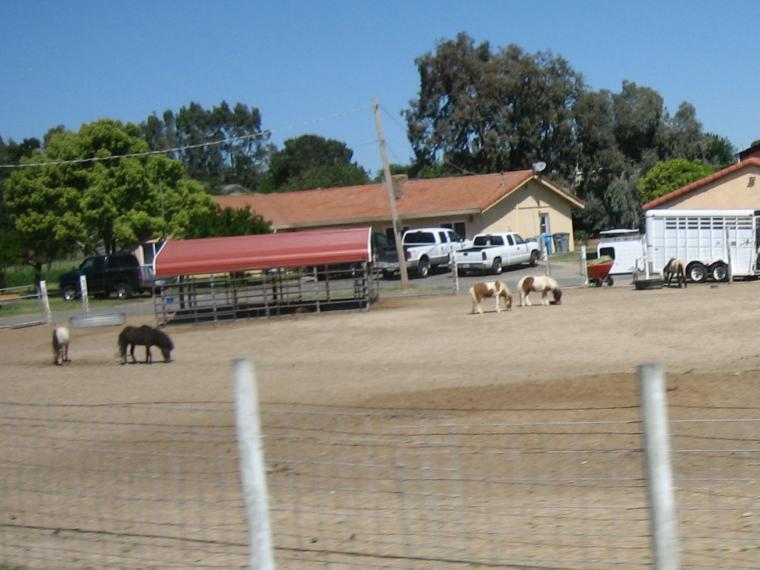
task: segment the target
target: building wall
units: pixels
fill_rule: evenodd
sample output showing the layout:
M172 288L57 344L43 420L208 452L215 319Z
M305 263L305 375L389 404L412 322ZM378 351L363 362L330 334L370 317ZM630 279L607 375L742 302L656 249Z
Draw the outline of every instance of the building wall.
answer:
M475 232L502 231L513 231L525 238L537 237L541 234L540 225L540 214L547 214L549 222L549 233L569 233L569 246L570 252L574 250L572 211L571 205L567 200L535 181L531 181L510 195L505 200L486 211L480 220L480 228Z
M686 209L737 209L748 208L760 210L760 168L753 166L748 167L735 172L694 191L663 205L662 208Z

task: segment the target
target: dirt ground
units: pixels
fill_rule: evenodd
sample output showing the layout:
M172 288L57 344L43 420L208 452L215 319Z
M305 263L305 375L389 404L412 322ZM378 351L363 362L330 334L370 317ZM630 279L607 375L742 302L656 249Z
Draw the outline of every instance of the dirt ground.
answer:
M123 444L145 439L145 425L184 426L195 436L205 426L215 431L203 441L219 453L235 456L231 407L233 359L254 360L265 422L275 536L280 567L395 568L458 567L464 562L499 567L607 568L612 563L649 565L645 495L640 467L638 411L636 365L661 361L667 371L670 418L686 422L676 426L676 476L683 479L680 498L689 503L681 511L684 557L710 568L712 557L741 564L756 559L760 522L754 499L760 496L760 476L753 448L734 449L735 462L715 463L691 451L715 441L751 442L755 424L745 422L728 433L720 422L706 423L708 435L694 435L692 421L760 418L760 282L737 283L644 291L627 287L568 289L560 306L519 307L497 314L487 299L484 316L471 314L469 298L463 295L382 300L367 312L310 314L222 325L167 327L175 345L172 364L120 366L116 348L117 327L73 329L69 365L53 367L48 327L0 331L0 406L6 419L5 430L52 429L46 422L84 421L74 433L80 465L59 486L64 488L91 472L87 448L95 438L105 447L102 425L110 419L129 428L107 428ZM7 540L0 542L0 560L44 569L50 558L31 554L61 548L55 537L66 534L72 546L89 524L72 522L41 499L43 484L28 487L6 478L7 487L17 491L3 508L15 518L5 520ZM159 531L125 531L125 518L106 533L127 536L113 550L99 543L95 559L70 546L67 567L160 567L183 562L155 554L118 558L125 548L132 553L150 546L165 554L169 549ZM353 507L379 512L397 501L422 501L399 512L457 511L455 523L438 518L393 518L394 531L385 528L384 518L352 519L347 506L324 501L332 482L342 478L377 480L375 491L351 487ZM370 431L379 438L394 437L408 442L423 433L426 452L438 445L457 453L428 457L423 464L418 454L374 448L371 465L393 464L397 476L391 484L387 470L367 470L368 461L354 455ZM198 554L207 568L245 566L231 551L244 543L244 528L232 537L216 528L210 507L196 543L223 550L216 562ZM479 507L495 501L514 506L518 491L520 510L543 504L527 526L507 530ZM720 507L731 516L717 523L702 498L720 499L713 486L719 482L731 499ZM36 454L22 445L0 444L1 461ZM494 447L497 440L521 458L522 474L503 472L516 464ZM174 460L172 474L202 468L203 461ZM345 439L311 457L308 453L338 431ZM47 465L56 471L66 455L53 445ZM21 461L17 477L49 478ZM599 453L598 471L589 474L582 454ZM441 417L449 427L445 434L430 432L431 418ZM613 505L597 520L586 504ZM161 420L135 418L136 411L161 411ZM561 451L574 453L571 464L550 462ZM318 512L343 513L340 520L316 521ZM509 555L491 542L494 536L513 545ZM462 527L483 530L470 540L462 540ZM476 482L464 491L450 486L452 480ZM557 507L548 500L569 490L573 492ZM438 470L456 469L457 478L437 478ZM292 459L295 452L309 458L309 470ZM142 483L136 476L127 480L139 497ZM233 490L218 496L233 503L240 492ZM525 458L536 450L545 451L536 464ZM78 495L79 508L99 493ZM111 520L108 509L92 519L100 523ZM22 553L8 544L18 540L28 543ZM225 479L234 487L234 460ZM146 450L161 473L161 458ZM177 533L186 537L193 532L182 526ZM386 499L383 485L396 486ZM536 479L545 481L544 491L533 485ZM473 555L469 543L481 544Z

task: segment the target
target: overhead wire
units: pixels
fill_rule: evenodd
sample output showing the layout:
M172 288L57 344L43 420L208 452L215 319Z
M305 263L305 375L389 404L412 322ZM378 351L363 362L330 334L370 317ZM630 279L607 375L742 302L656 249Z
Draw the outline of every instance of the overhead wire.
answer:
M156 155L168 154L206 147L226 144L263 137L268 137L281 132L301 128L315 124L348 116L360 111L366 111L368 107L363 106L297 124L290 125L277 130L269 129L245 135L240 135L217 140L210 140L190 145L184 145L167 149L156 150L134 153L130 153L105 157L95 157L65 160L11 164L0 164L1 169L19 169L44 166L53 166L73 164L79 164L87 162L101 162L113 160L120 160L126 158L135 158Z

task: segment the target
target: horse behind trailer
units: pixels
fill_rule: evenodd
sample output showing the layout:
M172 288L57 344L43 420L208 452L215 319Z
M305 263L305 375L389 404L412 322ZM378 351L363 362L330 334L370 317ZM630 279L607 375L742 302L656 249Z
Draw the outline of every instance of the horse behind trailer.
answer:
M127 349L129 346L132 363L136 362L134 351L137 345L145 346L146 350L145 363L152 363L151 346L157 346L161 351L165 362L171 362L171 352L174 347L172 342L168 335L158 329L145 325L138 327L128 326L123 329L118 338L118 342L121 358L122 356L122 364L126 364L127 360Z
M663 274L665 284L669 287L674 278L680 289L682 283L684 288L687 286L686 281L685 263L679 259L671 258L664 267Z

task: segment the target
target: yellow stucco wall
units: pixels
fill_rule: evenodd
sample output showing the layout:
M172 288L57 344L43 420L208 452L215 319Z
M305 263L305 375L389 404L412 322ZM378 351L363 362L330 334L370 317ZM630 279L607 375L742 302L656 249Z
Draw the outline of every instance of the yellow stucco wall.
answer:
M661 206L661 208L688 209L739 209L748 208L760 210L760 168L753 166L749 166L711 183L680 198Z
M548 214L549 220L549 230L551 234L562 233L569 234L569 250L574 251L573 229L571 213L571 205L567 200L551 190L533 180L512 194L505 200L485 212L481 220L481 228L476 231L514 231L525 237L534 237L540 235L539 214Z

